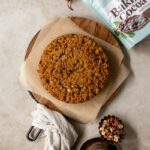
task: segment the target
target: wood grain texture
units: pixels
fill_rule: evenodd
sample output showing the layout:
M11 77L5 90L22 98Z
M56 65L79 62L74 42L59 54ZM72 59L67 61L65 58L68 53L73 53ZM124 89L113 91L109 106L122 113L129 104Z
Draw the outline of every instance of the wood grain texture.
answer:
M111 32L104 26L96 22L86 18L76 17L70 17L71 20L75 23L81 28L85 31L91 34L92 34L97 37L107 42L120 49L120 45L119 43Z
M72 21L85 31L107 42L120 49L121 49L119 43L114 36L107 28L100 24L99 24L96 22L92 20L86 18L76 17L69 17ZM33 93L32 92L33 97L40 103L48 107L49 109L60 112L60 110L50 101L44 98L37 94ZM30 53L33 46L40 31L33 37L33 38L30 43L28 47L25 55L25 59L27 58Z

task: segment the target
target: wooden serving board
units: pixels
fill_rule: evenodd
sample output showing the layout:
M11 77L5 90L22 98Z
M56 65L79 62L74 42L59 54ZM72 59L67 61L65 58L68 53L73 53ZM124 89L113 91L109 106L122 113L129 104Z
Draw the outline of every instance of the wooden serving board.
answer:
M97 37L113 45L121 50L119 43L114 36L107 28L100 24L92 20L86 18L76 17L68 17L81 28L85 31L91 34L92 34ZM34 93L31 93L34 98L35 98L37 102L41 103L48 107L48 108L53 110L58 111L60 112L52 102L42 97L41 96ZM30 53L33 46L40 31L33 37L33 38L30 43L28 47L26 52L25 59L27 58Z

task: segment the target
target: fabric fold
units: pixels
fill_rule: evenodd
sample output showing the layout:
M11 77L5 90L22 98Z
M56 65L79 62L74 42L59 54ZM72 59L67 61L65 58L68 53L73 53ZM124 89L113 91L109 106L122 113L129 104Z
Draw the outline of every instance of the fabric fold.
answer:
M44 105L38 104L36 110L32 112L33 121L32 124L35 127L44 130L45 140L45 146L44 150L70 150L72 146L75 142L78 136L75 130L71 124L67 121L63 115L57 112L51 110L47 108Z

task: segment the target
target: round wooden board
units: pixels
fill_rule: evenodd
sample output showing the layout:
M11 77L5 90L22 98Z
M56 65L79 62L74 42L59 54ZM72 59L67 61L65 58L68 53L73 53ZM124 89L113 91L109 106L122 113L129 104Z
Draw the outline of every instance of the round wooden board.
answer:
M86 18L76 17L68 17L81 28L85 31L91 34L92 34L97 37L113 45L121 50L119 43L114 36L107 28L100 24L92 20ZM50 101L42 97L41 96L34 93L31 93L32 95L36 100L38 102L45 105L46 106L50 109L57 111L61 112L60 111L60 110L56 108L56 106ZM27 58L30 53L33 46L40 31L39 31L33 38L30 43L28 47L26 52L25 59Z

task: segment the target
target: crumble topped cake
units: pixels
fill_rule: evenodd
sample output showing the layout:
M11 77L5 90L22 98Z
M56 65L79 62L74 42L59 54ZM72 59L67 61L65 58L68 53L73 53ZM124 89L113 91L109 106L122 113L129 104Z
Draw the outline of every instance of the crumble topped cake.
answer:
M88 36L81 35L75 34L66 34L68 35L63 35L57 38L50 43L45 49L41 57L38 68L38 72L42 83L45 89L53 96L59 100L69 103L79 103L84 102L88 100L101 92L105 85L108 78L109 72L109 64L107 55L104 52L101 46Z

